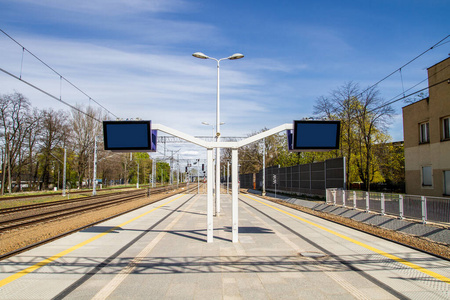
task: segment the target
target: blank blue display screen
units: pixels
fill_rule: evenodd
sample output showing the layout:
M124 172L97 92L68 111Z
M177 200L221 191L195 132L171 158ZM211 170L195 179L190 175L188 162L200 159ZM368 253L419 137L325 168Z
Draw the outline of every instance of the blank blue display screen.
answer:
M150 130L150 121L132 121L128 122L124 121L113 122L109 122L105 121L104 124L104 132L105 150L142 150L151 149Z
M340 125L339 121L295 121L294 126L294 149L339 149L339 137Z

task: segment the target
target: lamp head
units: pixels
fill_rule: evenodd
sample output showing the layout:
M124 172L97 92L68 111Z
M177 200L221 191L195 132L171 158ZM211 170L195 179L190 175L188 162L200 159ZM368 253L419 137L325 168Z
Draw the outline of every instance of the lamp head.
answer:
M234 54L229 57L228 58L228 59L233 60L240 59L244 57L244 55L240 53L236 53Z
M208 56L201 52L196 52L191 55L197 58L203 59L207 59L209 58Z

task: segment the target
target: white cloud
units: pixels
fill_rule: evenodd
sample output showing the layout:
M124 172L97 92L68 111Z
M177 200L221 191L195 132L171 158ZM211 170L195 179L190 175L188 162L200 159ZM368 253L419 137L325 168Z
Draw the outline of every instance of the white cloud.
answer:
M126 13L135 13L150 12L154 13L161 12L171 12L187 8L185 1L179 0L84 0L70 1L48 0L41 0L37 1L33 0L18 0L15 2L19 2L65 11L83 13L107 15L118 15Z
M193 58L190 53L182 56L171 53L140 52L132 48L128 51L79 41L70 41L59 39L48 39L19 36L20 42L67 79L119 117L151 119L156 122L181 130L192 135L210 135L210 129L200 123L204 121L215 122L216 91L216 72L214 62L209 63ZM254 130L256 125L252 120L256 114L261 115L268 111L265 102L255 100L263 97L259 87L261 80L242 67L236 70L229 64L221 74L221 111L223 120L229 123L228 134L236 136L244 135ZM22 66L22 48L12 43L2 40L7 43L0 63L3 68L11 71L18 76L22 68L22 78L57 97L72 104L96 105L89 98L62 80L58 75L51 71L25 52ZM40 93L24 87L23 83L15 82L7 85L10 90L0 92L9 94L14 88L25 93L36 107L49 107L56 101ZM238 128L231 126L234 122L242 125ZM247 121L244 126L243 117Z

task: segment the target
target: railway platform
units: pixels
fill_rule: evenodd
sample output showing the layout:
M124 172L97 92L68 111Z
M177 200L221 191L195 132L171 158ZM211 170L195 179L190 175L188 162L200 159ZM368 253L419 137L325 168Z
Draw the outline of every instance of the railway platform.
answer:
M222 213L214 218L214 242L206 243L206 194L180 194L169 198L4 260L0 262L0 299L313 299L450 299L450 262L304 213L263 199L255 195L239 194L239 243L232 243L231 220L231 195L222 194Z

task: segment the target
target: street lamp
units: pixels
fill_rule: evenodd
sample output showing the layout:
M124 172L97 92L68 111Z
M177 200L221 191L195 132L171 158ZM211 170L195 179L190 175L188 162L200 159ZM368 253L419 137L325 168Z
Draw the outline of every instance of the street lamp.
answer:
M203 125L210 126L212 127L212 131L213 131L212 136L214 139L215 134L214 133L214 129L215 129L214 125L210 124L207 122L202 122ZM226 123L224 122L220 122L220 125L224 125Z
M240 59L244 57L244 55L240 53L236 53L228 57L219 59L214 58L208 56L201 52L197 52L192 54L194 57L202 59L209 59L217 61L217 90L216 113L216 141L219 142L220 140L220 90L219 79L220 61L230 59L228 60L233 60ZM216 214L220 213L220 148L216 148L216 183Z
M58 160L58 161L63 163L63 181L62 196L66 196L66 148L64 148L64 162L63 162L58 158L55 156L50 152L49 154ZM58 179L58 186L59 184L59 177Z
M97 179L96 181L97 173L97 139L99 139L102 137L100 136L95 136L94 141L94 164L93 169L94 167L93 174L93 185L92 196L94 196L97 194L96 191Z

